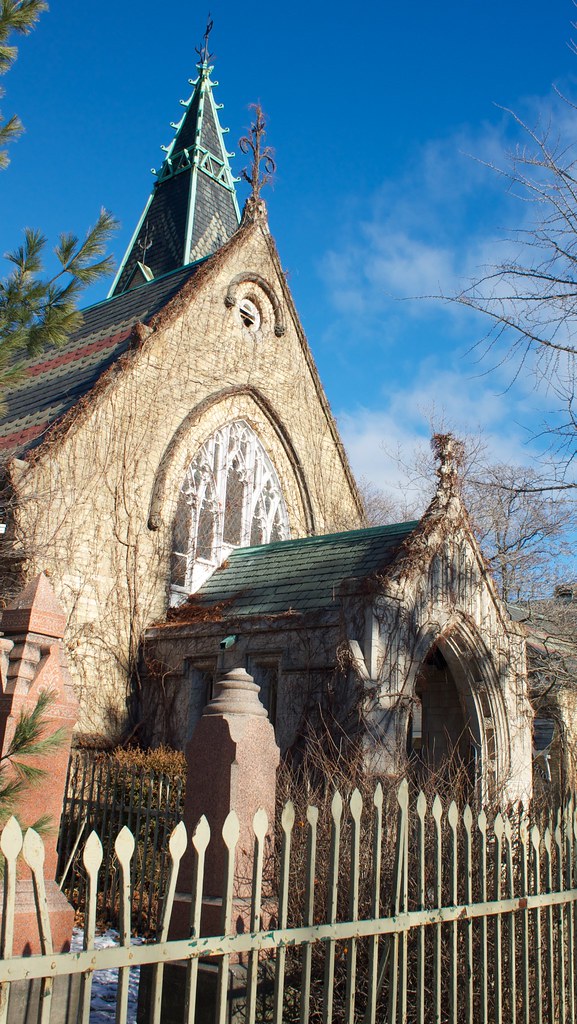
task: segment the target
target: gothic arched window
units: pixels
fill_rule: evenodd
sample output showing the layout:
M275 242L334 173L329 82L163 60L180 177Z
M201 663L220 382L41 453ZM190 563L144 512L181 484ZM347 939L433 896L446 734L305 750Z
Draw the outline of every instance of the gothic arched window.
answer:
M173 528L172 591L176 603L181 595L194 592L235 547L256 545L287 539L289 535L288 517L278 477L270 460L254 431L242 420L237 420L221 428L208 438L188 467L179 495Z

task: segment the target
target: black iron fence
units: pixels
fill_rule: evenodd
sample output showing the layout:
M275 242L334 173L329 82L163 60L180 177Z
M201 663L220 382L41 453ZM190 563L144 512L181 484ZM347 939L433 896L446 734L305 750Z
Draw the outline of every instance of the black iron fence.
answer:
M184 780L159 771L121 764L111 755L95 754L91 752L73 752L70 760L58 843L59 858L57 878L66 895L76 909L82 911L85 904L87 879L82 857L85 841L93 829L97 832L102 842L104 852L98 912L104 922L115 925L118 913L118 867L114 852L114 842L120 830L126 825L135 838L136 846L131 868L133 924L141 934L155 928L158 900L165 887L169 865L167 854L169 836L183 814Z

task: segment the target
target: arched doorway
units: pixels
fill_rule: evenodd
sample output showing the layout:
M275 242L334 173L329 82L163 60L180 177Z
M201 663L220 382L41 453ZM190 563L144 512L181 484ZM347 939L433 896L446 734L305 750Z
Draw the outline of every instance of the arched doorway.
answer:
M497 668L493 658L481 640L469 626L463 624L432 639L414 674L412 706L408 734L408 754L424 771L439 772L448 777L459 775L484 802L492 800L507 779L510 767L509 735L503 697L499 687Z
M409 725L408 744L408 755L427 773L440 774L446 779L453 779L468 787L474 787L479 753L479 745L477 723L471 720L471 709L463 699L441 647L436 644L428 653L417 675Z

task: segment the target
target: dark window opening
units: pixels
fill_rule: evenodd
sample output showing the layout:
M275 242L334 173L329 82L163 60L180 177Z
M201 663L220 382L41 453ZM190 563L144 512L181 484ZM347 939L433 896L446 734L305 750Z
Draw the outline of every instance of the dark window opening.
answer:
M255 661L249 659L248 671L252 676L255 682L260 688L259 699L267 710L269 719L272 725L276 725L279 668L279 663L277 659L271 660Z
M257 330L260 325L260 314L257 306L250 299L244 299L240 302L239 311L241 320L244 326L251 330Z

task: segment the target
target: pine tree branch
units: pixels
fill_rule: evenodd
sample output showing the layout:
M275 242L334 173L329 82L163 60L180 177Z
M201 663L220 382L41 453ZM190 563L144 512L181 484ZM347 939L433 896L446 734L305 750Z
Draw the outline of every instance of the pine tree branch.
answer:
M18 48L7 41L12 33L26 35L34 28L40 15L49 8L45 0L0 0L0 75L6 74L11 68L17 58ZM0 169L4 169L9 162L6 148L7 144L16 140L23 130L22 124L17 116L12 114L6 121L0 112ZM3 89L0 93L0 99L4 93Z
M14 269L0 284L0 395L22 378L21 357L37 355L46 346L61 346L82 321L82 316L76 306L82 290L110 273L113 267L112 257L104 255L112 232L117 228L117 222L108 211L102 210L95 224L81 242L74 234L62 234L55 250L61 269L49 279L44 276L44 257L47 241L40 231L29 229L25 230L23 243L6 256Z
M5 754L0 757L0 821L4 820L16 810L19 797L27 788L36 784L46 777L47 769L37 764L31 764L20 759L24 758L45 756L61 748L66 739L66 729L57 728L53 733L46 735L46 730L50 727L49 710L55 699L55 692L47 690L41 692L34 708L30 711L21 711L12 739ZM49 822L46 816L42 816L37 823L45 830Z

